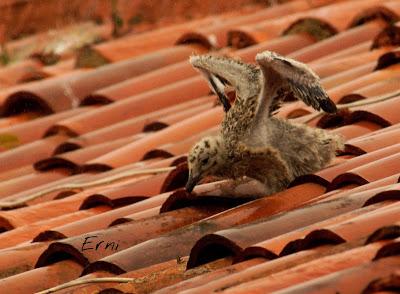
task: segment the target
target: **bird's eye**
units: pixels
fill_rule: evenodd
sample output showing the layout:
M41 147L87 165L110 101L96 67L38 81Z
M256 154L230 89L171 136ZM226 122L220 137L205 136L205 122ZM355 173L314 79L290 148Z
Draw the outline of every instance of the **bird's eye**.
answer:
M204 165L208 163L209 159L210 158L206 158L202 160L202 164Z

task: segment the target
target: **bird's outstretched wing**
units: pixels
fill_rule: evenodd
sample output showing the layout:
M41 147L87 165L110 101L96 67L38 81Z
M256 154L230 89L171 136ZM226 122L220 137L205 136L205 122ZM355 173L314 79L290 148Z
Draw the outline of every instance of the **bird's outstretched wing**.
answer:
M292 92L295 97L301 100L306 104L317 110L322 110L329 113L334 113L337 109L335 104L329 97L321 85L319 77L306 65L300 62L279 55L273 52L266 51L256 55L256 61L260 66L263 73L263 77L266 84L264 89L270 89L270 93L266 93L265 97L260 97L261 101L259 111L267 111L270 116L271 112L271 105L275 104L273 100L282 98L282 95L274 95L271 97L273 91L278 91L278 89Z
M227 84L235 88L238 97L244 98L250 95L254 95L259 89L254 89L253 85L258 85L259 69L252 65L246 64L238 60L230 58L206 54L208 55L194 55L190 57L190 62L192 66L201 72L208 82L211 88L218 97L224 107L225 112L228 112L231 107L229 99L225 94L224 89ZM253 82L257 79L257 83Z

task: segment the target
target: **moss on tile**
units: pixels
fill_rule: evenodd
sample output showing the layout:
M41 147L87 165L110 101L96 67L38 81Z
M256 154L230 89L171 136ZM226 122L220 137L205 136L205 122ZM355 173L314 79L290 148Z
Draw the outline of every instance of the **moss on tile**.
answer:
M33 269L33 266L27 264L25 265L21 265L1 271L0 274L0 279L2 279L16 275Z
M90 46L85 46L81 49L80 49L77 55L76 60L75 67L78 68L93 68L101 66L110 63L107 59L97 52Z
M0 134L0 147L2 147L6 149L11 149L16 147L20 145L20 142L17 136L10 134Z
M11 59L9 52L7 49L5 44L2 44L1 47L0 60L0 64L4 65L8 65L6 64L10 63Z

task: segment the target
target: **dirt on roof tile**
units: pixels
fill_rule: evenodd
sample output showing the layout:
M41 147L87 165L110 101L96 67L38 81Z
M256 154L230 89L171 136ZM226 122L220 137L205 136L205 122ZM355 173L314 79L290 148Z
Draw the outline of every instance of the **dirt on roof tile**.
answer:
M121 218L136 214L156 208L157 210L169 195L162 195L153 197L128 205L108 211L107 212L89 217L80 221L61 225L50 230L46 230L37 235L34 239L35 242L42 242L50 240L57 240L60 238L53 238L57 236L71 237L86 233L90 233L91 231L105 229L114 221Z
M68 137L61 135L57 135L37 140L14 149L4 152L0 153L1 162L0 167L0 171L3 172L11 170L28 164L32 164L36 161L49 157L53 152L55 148L62 142L66 140Z
M47 231L55 227L79 221L79 220L88 218L95 215L101 214L111 209L110 207L104 206L98 206L86 210L82 210L62 215L61 216L32 223L15 228L1 234L0 239L0 248L4 249L13 246L26 242L30 242L32 240L40 233L46 230Z
M329 293L334 288L340 291L345 289L351 291L362 291L369 286L370 283L378 279L389 276L399 265L398 258L394 256L365 264L342 270L335 274L328 275L307 283L301 284L297 287L293 287L286 289L280 293Z
M309 280L318 278L327 274L367 263L373 258L375 253L385 244L377 244L372 244L367 246L346 251L342 253L335 254L317 259L274 274L271 274L263 278L259 278L240 285L227 288L225 286L225 292L234 293L246 293L249 291L254 291L254 293L262 293L259 291L275 291L282 290L298 283L304 283ZM202 289L198 288L199 291L204 290L208 286L209 290L213 285L209 284ZM261 269L263 264L262 264L257 267Z
M16 293L32 293L47 289L55 286L78 278L83 267L72 261L67 260L65 261L61 261L45 268L35 269L18 274L1 280L0 285L5 288ZM40 280L40 285L36 282Z
M49 245L45 243L41 243L39 244L29 244L23 245L16 247L10 247L6 249L0 251L1 259L0 263L1 265L1 270L0 275L2 279L22 273L33 269L37 259L40 255Z
M261 219L252 224L249 224L208 235L199 240L193 248L190 257L188 264L192 267L197 264L201 257L208 254L203 250L213 250L211 248L226 247L226 251L232 252L235 261L257 257L262 257L268 259L273 259L283 255L324 245L343 243L343 238L339 235L330 234L327 232L322 232L325 227L330 224L335 224L365 213L374 208L369 208L361 209L362 206L370 197L358 197L351 195L331 200L326 200L271 218ZM304 230L310 231L314 230L316 234L311 233L309 238ZM262 240L268 240L257 244L254 244ZM265 232L268 227L268 234ZM233 250L234 246L238 249ZM317 232L319 228L321 232Z

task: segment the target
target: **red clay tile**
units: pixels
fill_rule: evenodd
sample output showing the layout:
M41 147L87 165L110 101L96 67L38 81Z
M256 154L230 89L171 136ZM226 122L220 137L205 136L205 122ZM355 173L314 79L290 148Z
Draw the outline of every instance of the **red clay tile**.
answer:
M71 57L58 65L42 68L42 72L58 77L23 85L28 88L42 83L44 92L54 89L60 92L64 80L74 93L76 105L104 104L115 102L67 119L51 121L56 115L25 122L38 110L46 113L71 108L68 93L61 93L63 99L55 100L51 95L53 109L42 101L19 100L13 113L9 111L10 104L6 104L4 114L17 114L0 121L0 127L16 122L11 128L20 129L25 145L0 154L4 160L0 174L4 195L0 207L11 201L21 201L14 210L0 212L0 230L7 231L0 238L0 267L7 277L29 270L48 246L45 241L56 241L43 256L52 255L44 261L52 265L11 277L5 280L12 287L40 287L40 277L47 272L52 276L51 268L59 268L61 277L66 269L56 261L64 258L62 253L75 248L67 259L77 258L83 264L91 263L83 273L97 272L86 277L112 276L116 273L127 272L124 276L147 280L134 289L136 283L123 284L105 283L92 287L85 286L69 289L75 293L100 290L109 291L155 290L168 286L163 292L183 290L202 293L212 290L240 291L274 289L284 289L309 279L318 282L321 275L369 263L372 244L384 246L379 238L398 236L394 223L400 213L393 202L399 199L398 185L392 185L399 181L397 131L400 122L396 112L399 96L375 103L374 97L398 90L397 64L398 28L395 24L382 30L387 21L395 21L400 5L392 1L350 1L274 19L258 20L257 16L275 11L284 15L286 7L298 6L303 9L333 2L322 0L318 3L299 0L246 15L212 17L198 22L199 26L187 24L122 38L91 47L108 47L111 58L137 57L95 69L74 70ZM223 113L220 108L211 109L215 96L200 97L210 93L209 87L187 62L189 51L231 42L240 47L255 42L244 35L224 34L241 26L263 40L267 32L270 40L245 49L222 48L218 54L239 57L252 63L258 51L271 50L311 60L310 66L323 78L323 85L337 102L345 103L363 99L366 104L334 115L311 118L315 111L299 102L285 104L278 115L341 133L348 139L347 147L330 166L316 174L297 178L288 189L277 194L240 205L249 199L242 198L228 201L230 181L223 181L198 185L194 194L186 194L183 189L175 193L157 194L182 187L187 177L186 152L199 137L216 132ZM98 231L118 242L126 239L125 250L84 254L79 253L79 239ZM306 33L278 36L282 33L302 31L305 17L324 20L328 35L336 30L342 32L319 43ZM29 164L50 156L54 158L36 164L41 170L52 169L81 173L49 182L48 174L37 174ZM251 257L251 247L259 241L269 246L252 252L268 258L291 253L263 264L261 257L231 266L231 254L238 258ZM178 166L174 171L157 175L128 176L136 169L171 166ZM198 245L194 246L189 266L206 264L184 273L185 260L177 264L176 257L187 256L199 237L205 250L197 250L197 262L193 261ZM182 32L192 32L184 42L197 44L169 47ZM253 191L254 196L264 196L252 181L239 192ZM161 219L176 216L167 232L163 231ZM17 86L1 92L1 101L21 87ZM376 242L366 246L360 246L359 236ZM139 226L147 221L151 223L151 232L145 232ZM26 102L30 104L27 115L18 115ZM164 51L166 58L160 57L155 64L149 59ZM36 129L35 124L47 119L51 122ZM26 286L15 282L21 277L27 280ZM51 286L70 280L66 279L45 284ZM377 255L382 256L391 250L382 248ZM271 228L276 232L271 240L265 233L272 234ZM180 55L172 61L167 59L176 53ZM46 136L56 136L39 139L47 128ZM176 221L179 215L184 219L179 225ZM26 244L34 236L35 245ZM30 251L31 246L39 246L36 252ZM127 44L125 40L142 40ZM19 248L6 248L20 243ZM332 246L345 240L349 243ZM27 134L29 127L36 132ZM373 228L379 229L368 237ZM198 278L187 279L206 272ZM351 7L342 12L340 7ZM349 26L359 25L343 32Z
M100 214L111 209L107 206L98 206L90 209L65 214L58 217L53 218L28 224L9 231L5 232L0 235L0 248L3 249L9 247L15 246L21 243L25 242L30 241L39 233L45 230L49 230L55 227L71 223L96 215Z
M65 129L77 135L81 135L115 123L141 115L152 115L149 113L177 104L186 102L193 100L209 93L209 89L206 83L199 77L195 77L190 79L181 81L158 89L125 99L121 101L104 106L97 110L69 119L62 121L49 130L47 134L52 134L61 131ZM197 87L193 82L197 81Z
M357 89L353 95L359 96L361 98L370 97L374 97L386 95L389 93L394 92L398 90L398 84L400 80L399 78L390 78L383 80L367 86ZM346 96L344 96L338 103L342 103L346 102Z
M161 117L153 122L148 123L144 128L145 130L150 129L152 128L148 127L155 123L159 123L164 124L168 126L178 123L183 120L193 116L197 114L208 110L214 107L215 105L215 100L207 103L204 101L201 105L189 108L176 113L172 113L165 116Z
M354 218L340 223L334 224L325 228L327 230L333 233L347 241L356 240L363 237L368 236L378 229L382 227L390 225L399 221L400 216L398 212L400 211L399 205L396 201L395 203L382 207L370 212L365 213ZM282 253L280 254L284 254L285 248ZM398 188L398 185L394 186ZM290 249L287 251L290 252Z
M103 283L92 286L81 287L79 291L94 291L102 289L107 289L118 290L126 292L137 292L135 291L146 293L152 292L164 287L201 274L212 271L218 271L221 267L225 265L226 261L222 259L218 261L196 269L187 271L185 270L186 258L180 258L180 260L172 260L123 274L118 276L121 277L135 279L135 281L145 280L149 282L145 283L121 283L119 284ZM90 274L81 278L81 279L93 277L94 274ZM100 272L95 274L95 276L106 274L104 273ZM78 289L74 288L75 293L77 293ZM232 266L232 271L235 271Z
M206 220L204 220L171 233L166 236L162 236L137 245L103 259L87 268L87 272L94 270L108 270L129 271L172 259L174 259L177 255L182 256L188 255L190 249L197 239L208 233L232 226L250 222L264 216L272 215L301 205L306 199L299 199L300 195L309 199L322 194L324 189L321 186L313 184L303 186L295 187L281 193L251 202L210 217ZM308 193L304 196L304 186L308 186ZM169 250L170 246L174 246L174 253ZM130 260L135 260L135 263L131 263ZM200 226L203 230L198 230ZM152 249L157 247L157 250Z
M378 58L388 52L393 48L390 47L383 47L375 50L364 52L345 57L332 59L325 62L320 62L317 60L309 65L312 67L312 68L318 75L322 79L326 77L335 75L353 68L366 63L374 61L376 62Z
M205 273L199 276L187 279L181 282L175 284L168 287L164 287L157 291L156 293L160 294L165 293L175 293L197 287L221 278L235 273L240 272L244 269L254 266L261 263L265 261L263 258L257 258L249 260L240 263L234 264L223 268L214 270L208 273Z
M353 44L353 46L343 49L342 50L338 49L338 51L332 53L324 56L312 61L311 64L322 63L335 60L336 59L345 58L350 57L354 55L366 53L370 51L372 46L373 42L372 40L368 40L357 44Z
M298 294L303 293L316 294L332 293L332 289L342 292L345 291L349 291L349 293L362 293L363 290L367 288L370 283L379 279L387 277L394 273L398 269L399 265L398 257L394 256L372 262L333 273L314 280L307 283L303 283L289 288L284 291L280 291L281 294L292 293ZM373 293L379 293L378 291Z
M145 219L130 222L120 225L111 227L105 230L97 231L93 231L87 234L74 237L52 243L49 247L39 258L36 267L42 267L52 262L53 257L66 251L74 257L80 264L85 266L109 255L114 255L123 250L162 234L189 224L214 214L224 209L224 207L198 207L194 208L185 208L165 213ZM104 241L103 247L98 247L99 250L91 249L90 243L94 244L95 240ZM112 248L108 248L111 246L106 243L113 243ZM130 232L136 232L132 235ZM85 240L88 242L86 245Z
M376 36L371 45L372 50L373 49L378 48L384 46L398 46L399 44L400 24L398 21L397 23L393 24L385 29Z
M53 170L55 171L44 173L33 173L14 178L0 183L0 198L3 200L10 196L21 192L27 190L64 178L68 175L65 171L59 170Z
M262 293L265 291L271 292L281 290L285 293L294 293L288 290L296 287L294 285L315 279L312 283L318 280L318 278L323 276L356 266L369 264L369 263L379 249L380 249L388 242L380 242L346 251L317 259L291 268L265 277L256 279L240 285L229 288L225 291L228 293ZM309 291L303 293L322 293ZM258 269L263 267L259 264ZM385 267L392 269L396 267ZM398 265L398 262L395 262L394 264Z
M332 181L335 177L339 175L357 167L361 167L363 165L368 164L380 159L384 159L386 157L396 154L400 149L400 144L395 144L397 145L392 145L388 147L377 150L354 158L349 160L344 163L331 167L325 169L315 174L323 178L328 181Z
M361 26L350 29L337 35L307 47L289 55L290 57L303 62L310 62L333 53L335 53L339 50L342 50L348 48L365 41L373 39L374 35L378 34L386 25L386 23L382 21L374 21Z
M283 55L287 55L298 50L307 46L309 46L315 42L313 38L306 34L298 34L294 35L290 35L282 36L278 38L269 40L243 49L238 50L232 53L233 56L238 56L244 61L248 62L253 63L255 59L255 55L260 52L267 50L276 52Z
M155 111L140 115L140 113L129 118L123 119L117 122L111 121L106 125L99 125L97 129L88 128L87 126L83 128L80 121L84 122L91 121L95 118L94 114L86 117L77 118L77 120L72 120L60 122L53 130L66 128L71 131L82 134L78 137L72 138L60 145L58 147L55 152L60 153L73 149L89 146L137 134L144 130L146 124L173 113L178 113L182 111L196 107L204 103L206 104L215 99L216 98L210 96L192 100L167 107ZM113 120L121 117L121 113L115 112L115 117ZM107 115L105 111L102 115ZM138 107L139 103L135 106L134 107ZM143 136L141 134L137 136Z
M65 89L68 85L67 82L71 79L71 75L64 75L66 76L54 77L43 80L20 85L8 89L6 94L0 96L1 114L7 116L20 113L27 110L41 113L48 114L65 110L72 108L72 104L76 106L79 105L79 100L75 96L67 95ZM73 75L73 76L77 77L84 73L78 72ZM51 98L55 95L60 98L55 101ZM24 105L28 105L31 106L27 109Z
M211 196L199 197L195 195L186 193L181 190L179 190L170 195L165 201L160 208L160 213L167 212L182 208L202 206L218 207L219 206L232 207L237 206L252 200L252 198L247 197L232 199L227 197L215 196Z
M91 293L96 291L100 291L104 289L109 288L116 285L116 283L109 283L111 282L106 283L106 282L102 283L98 282L100 283L89 283L75 286L71 286L67 288L63 289L57 291L58 294L65 294L82 293L83 291L87 291L87 293ZM107 277L107 278L111 277L115 277L116 275L109 273L103 272L99 272L97 273L90 274L88 275L82 276L74 280L74 282L89 279L102 278Z
M281 18L277 20L267 20L263 22L259 22L253 25L242 26L237 28L232 29L229 33L230 40L228 42L239 48L252 45L259 42L274 38L283 33L292 25L298 21L309 18L316 19L321 22L324 28L329 30L332 35L339 30L343 30L348 24L349 20L364 8L379 1L365 1L361 4L359 2L356 8L350 3L334 3L334 4L304 12L296 13ZM330 2L330 1L323 3L326 4Z
M322 228L326 225L345 220L369 211L370 209L358 211L351 211L354 209L361 208L368 199L372 196L384 190L392 188L380 187L369 193L350 194L339 197L339 195L322 202L313 203L298 209L281 214L272 218L259 219L254 223L218 232L206 236L199 240L192 249L188 263L188 267L195 267L209 254L205 253L213 248L221 248L233 255L234 259L238 260L244 257L248 258L257 256L267 258L274 258L278 256L285 245L290 241L295 239L293 235L302 236L303 227L316 229ZM268 240L254 246L246 247L263 240ZM326 239L326 242L340 241L335 239L330 240ZM290 232L296 229L298 231ZM284 236L288 236L287 240Z
M157 155L158 152L165 152L173 156L183 154L188 152L193 145L203 137L211 135L215 135L218 131L220 127L213 127L204 132L195 135L176 143L170 144L172 143L168 143L164 145L163 145L156 149L150 150L144 155L144 158L150 158L155 154Z
M115 220L111 222L109 226L113 226L123 224L129 222L138 220L152 217L158 215L160 212L161 205L155 207L143 210L142 211L133 213L120 218L116 218Z
M251 24L268 19L276 19L294 13L307 10L309 8L314 4L301 0L299 1L293 1L280 5L272 6L257 12L233 18L227 21L203 28L199 28L196 30L187 32L180 37L177 43L195 43L206 44L210 47L215 47L220 48L229 45L233 45L229 42L235 41L229 37L229 30L234 26L239 26ZM238 44L234 44L239 48Z
M50 230L46 230L37 235L34 239L35 242L41 242L45 241L71 237L97 230L105 229L114 221L120 218L125 217L159 207L168 196L170 194L165 194L161 195L155 196L142 201L118 208L74 222L56 227Z
M142 291L147 293L156 291L161 288L186 280L192 277L201 276L207 273L218 275L219 270L225 265L226 261L222 259L216 262L208 264L192 270L186 271L185 268L186 258L181 258L180 262L173 260L124 274L120 277L126 277L149 280L149 283L142 284L134 283L130 284L108 285L109 288L128 292L135 291ZM239 266L230 268L231 271L236 271L241 268ZM175 291L171 290L171 293L178 293ZM219 274L224 274L220 272Z
M57 204L61 204L59 206L54 203L45 203L41 205L37 205L32 207L22 208L16 210L6 211L2 211L0 218L2 230L8 230L46 219L57 217L65 214L73 212L78 210L81 202L73 199L72 196L67 199L60 200ZM51 211L49 212L49 207L51 207Z
M346 149L350 151L355 148L354 152L359 154L371 152L398 143L400 140L399 138L400 134L400 128L393 128L395 129L384 131L379 131L374 134L370 134L366 136L360 138L356 138L346 141Z
M44 243L37 243L35 244L29 244L16 247L11 247L0 251L0 269L1 267L0 276L1 278L5 278L11 276L33 269L38 257L39 257L48 246L48 244Z
M88 161L112 151L132 142L138 139L136 135L131 137L127 137L114 140L114 141L102 143L95 145L61 154L44 159L41 160L34 163L34 168L38 171L46 172L54 170L58 170L62 169L72 174L79 173L81 165L82 165Z
M44 268L30 270L4 279L0 280L0 287L12 291L9 293L35 293L78 278L80 273L82 270L82 266L73 261L65 260Z
M345 139L350 139L365 135L377 130L381 130L383 128L379 125L368 121L360 121L353 124L340 127L333 130L332 131L333 133L337 133L342 135Z
M400 96L397 96L382 102L378 103L374 103L360 107L355 108L351 115L349 119L350 123L366 119L379 124L385 127L396 124L400 122L400 118L396 114L395 110L396 110L400 103Z
M202 293L202 291L218 291L225 290L226 292L251 293L263 293L258 286L262 283L267 292L277 291L309 279L311 278L302 276L305 272L314 277L322 276L326 272L334 272L336 268L348 267L355 263L369 262L362 259L367 256L371 259L375 252L384 246L387 242L371 244L367 247L356 248L340 253L334 251L329 254L329 250L334 249L330 246L326 246L305 251L299 252L244 269L240 272L214 281L199 287L190 290L194 293ZM342 261L352 252L356 255L354 259L350 259L347 263ZM330 261L335 257L340 260ZM244 290L245 286L248 287L247 291ZM320 265L316 266L319 261Z
M108 61L114 62L124 60L151 52L174 45L175 40L186 30L192 28L203 26L207 26L218 21L219 16L207 18L170 26L160 29L139 34L132 34L113 40L92 46L90 50L104 58Z
M144 158L140 159L140 161L135 161L134 163L128 164L114 170L117 171L113 174L110 166L99 163L93 163L89 162L86 164L80 166L80 173L96 173L101 172L110 171L110 175L117 175L118 173L131 170L133 168L137 169L156 168L165 168L175 166L185 159L178 157L165 156L165 154L161 154L161 155L146 159ZM149 176L147 175L142 177L145 178Z
M28 84L15 89L11 90L13 94L8 97L4 103L4 114L9 114L19 109L19 105L24 104L24 101L28 101L40 109L44 113L58 112L78 106L83 98L90 94L94 91L99 89L127 79L185 59L196 50L190 47L181 46L163 50L139 57L103 66L94 71L84 72L79 72L72 75L64 75L60 77L51 78L41 81ZM55 96L59 98L56 100L51 98Z
M71 72L75 70L75 58L69 58L71 59L62 60L57 63L54 65L45 66L41 68L41 71L45 74L51 76L60 76Z
M345 185L352 183L359 185L362 185L366 183L375 181L381 178L390 176L397 173L400 169L395 162L399 158L398 153L381 159L378 159L374 161L357 167L353 169L350 169L334 178L331 183L328 187L328 190L336 189Z
M350 94L355 92L359 89L378 82L382 81L386 79L394 80L398 79L400 71L400 65L394 65L386 69L375 71L371 73L336 87L329 90L328 92L330 97L335 101L339 101L345 95ZM386 91L390 93L390 88Z
M84 101L97 101L108 102L123 99L127 97L140 94L175 82L195 76L197 73L186 59L184 61L169 65L149 72L136 77L131 78L116 84L106 87L94 92L87 97Z
M17 168L25 165L34 163L34 162L48 157L52 154L54 150L61 142L65 141L68 137L61 135L57 135L34 141L30 143L8 151L0 153L0 172L3 172ZM29 154L29 156L25 155Z
M358 140L362 140L365 137L372 136L370 137L377 135L381 135L386 132L391 132L400 128L400 123L399 123L391 126L376 130L363 135L357 136L359 137Z
M41 65L38 61L31 59L27 59L25 60L14 64L8 65L10 66L0 68L0 84L7 86L12 86L21 83L36 80L42 79L46 77L41 71Z
M1 173L0 174L0 181L4 181L8 180L25 175L27 175L34 172L34 168L30 165L26 165L19 168L14 169Z
M10 135L16 137L16 145L25 144L40 139L45 133L50 126L59 121L84 113L93 108L94 107L82 107L79 108L63 112L42 117L29 121L0 129L0 136Z
M98 205L109 205L112 207L124 204L124 205L142 200L143 196L149 196L157 194L160 190L163 184L164 179L167 175L165 174L148 181L139 181L150 177L148 176L126 176L119 179L115 179L115 175L123 171L118 170L96 175L80 175L68 177L39 187L24 191L2 199L2 205L21 202L17 207L46 202L41 205L36 205L30 208L34 211L44 209L50 204L66 208L66 212L71 212L69 209L75 210L79 208L72 209L77 205L83 209L92 207ZM152 168L165 167L170 165L174 158L154 162L146 165L140 164L145 168ZM140 190L132 193L129 189L131 184L138 189L141 187L146 190L140 193L144 195L136 195ZM16 210L8 213L12 215L22 212L27 214L26 210ZM58 199L68 196L70 197L55 202L47 202L54 199ZM42 214L42 218L58 216L59 215L53 215ZM110 190L105 188L112 188L119 185L119 189ZM53 213L61 213L64 211L55 209ZM76 195L72 195L80 191L84 191ZM148 182L151 188L146 188ZM65 205L65 201L72 206ZM110 192L110 194L104 194L104 192ZM39 213L34 216L39 217ZM128 169L133 166L127 166Z
M324 194L317 198L310 201L309 203L317 202L326 199L335 199L339 197L346 197L351 194L365 191L387 186L392 185L397 183L399 179L399 173L398 173L391 176L380 179L373 182L367 183L363 185L358 186L357 184L353 183L349 183L344 185L338 189L330 191L328 191Z
M247 248L243 253L243 258L257 257L255 256L272 257L283 256L303 250L307 250L318 246L339 244L346 241L349 242L362 236L362 230L355 235L351 236L345 236L340 234L340 232L344 231L341 226L344 224L352 222L365 215L372 214L379 210L380 208L385 209L388 205L388 203L379 203L379 204L353 210L347 210L347 213L341 214L323 221L315 223L309 226L301 228L295 231L290 232L262 242ZM353 197L353 201L359 201L358 206L359 208L368 197L360 198L359 200ZM367 231L371 233L375 230L374 229ZM358 193L359 198L363 193ZM332 230L329 228L337 228Z
M35 113L30 113L26 112L28 113L21 113L21 114L8 117L0 119L0 128L5 128L29 121L38 117L37 116Z
M381 18L390 23L394 23L395 21L399 20L400 16L400 8L399 4L395 1L386 1L370 7L361 12L360 14L353 18L351 26L355 26L359 25L368 21L372 18Z
M348 70L340 72L341 73L325 78L322 82L323 87L328 90L349 82L353 81L353 80L370 73L372 72L376 65L376 61L371 61L373 62L362 63L364 64L360 65ZM342 99L339 101L341 102L344 100ZM359 90L357 90L358 94Z
M167 128L128 145L106 155L98 158L86 164L88 165L93 164L100 164L114 168L134 162L142 158L147 151L147 150L155 148L165 143L178 141L191 135L202 131L219 123L221 120L223 114L221 108L214 108L216 109L209 110L187 119Z

